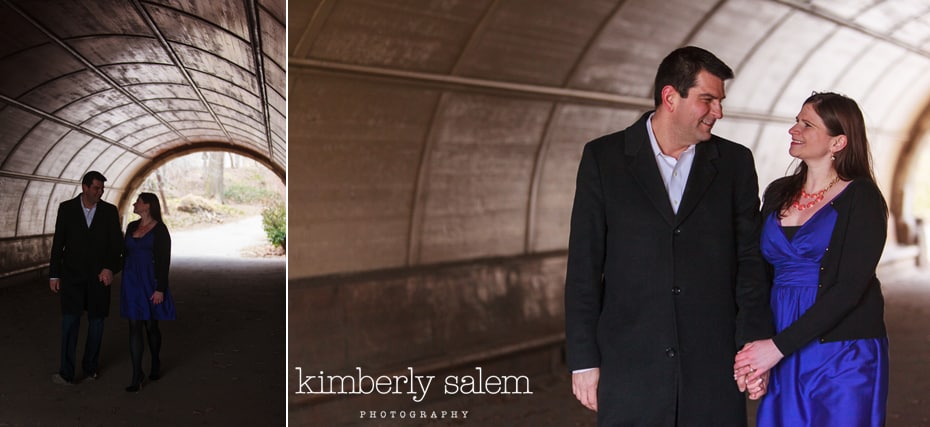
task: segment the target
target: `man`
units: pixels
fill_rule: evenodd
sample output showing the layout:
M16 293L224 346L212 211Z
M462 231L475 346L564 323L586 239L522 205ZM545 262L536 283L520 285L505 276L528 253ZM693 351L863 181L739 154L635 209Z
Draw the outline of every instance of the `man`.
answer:
M75 357L81 314L87 310L88 328L82 367L85 378L94 379L98 378L98 363L103 331L103 320L109 314L110 286L121 265L122 236L117 207L101 200L106 178L95 170L84 175L82 182L82 192L78 197L61 203L58 210L50 261L50 290L60 295L62 315L61 359L59 372L52 377L53 382L60 384L73 384L75 379Z
M710 52L696 47L683 47L668 55L657 70L654 98L656 108L627 129L593 140L585 146L579 168L572 217L565 296L567 356L575 396L587 407L598 412L599 425L648 426L740 426L746 424L745 400L733 378L733 361L737 348L747 342L773 335L764 266L758 247L760 221L757 176L749 149L711 134L714 123L723 117L724 80L732 78L732 70ZM748 386L752 399L765 392L761 382Z

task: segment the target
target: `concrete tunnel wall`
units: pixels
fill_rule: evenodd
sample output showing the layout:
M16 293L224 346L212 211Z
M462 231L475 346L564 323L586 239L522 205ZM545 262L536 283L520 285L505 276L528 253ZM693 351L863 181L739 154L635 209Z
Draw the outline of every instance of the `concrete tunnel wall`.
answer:
M278 0L206 2L161 0L55 0L51 1L3 0L0 7L0 97L0 280L42 270L47 264L58 204L79 194L81 177L89 170L98 170L108 178L104 198L126 212L141 180L159 164L185 152L219 150L240 153L260 161L286 180L286 1Z
M561 329L561 288L575 170L584 141L623 128L651 106L651 81L658 61L673 48L692 43L712 50L733 67L738 76L727 85L726 116L714 131L754 149L762 186L789 169L786 130L810 90L834 90L855 97L866 113L879 181L900 223L894 230L907 239L909 227L903 208L913 155L925 141L930 79L930 20L910 2L895 0L876 2L748 0L677 0L658 3L645 0L387 0L223 1L153 0L53 1L3 0L0 4L0 76L0 263L2 277L40 268L46 260L56 205L78 193L80 176L89 169L101 170L109 177L107 199L125 205L139 179L156 164L176 154L210 147L251 154L282 176L290 160L289 193L289 287L292 361L336 370L360 363L389 369L420 361L438 369L456 363L474 363L509 350L556 347Z
M794 2L753 0L671 1L561 1L377 2L323 0L290 4L288 89L290 102L289 261L290 363L310 369L347 370L357 366L386 371L412 365L439 370L491 360L502 353L534 349L545 358L558 351L562 329L562 287L574 177L583 144L594 137L622 129L652 107L652 79L660 59L677 46L693 44L709 48L734 68L737 77L728 83L723 119L714 131L754 150L761 187L791 169L787 133L802 102L813 90L845 93L858 101L865 114L879 182L898 220L914 151L921 145L930 88L930 30L923 11L899 0L853 5L839 1ZM293 396L292 420L321 420L326 404Z

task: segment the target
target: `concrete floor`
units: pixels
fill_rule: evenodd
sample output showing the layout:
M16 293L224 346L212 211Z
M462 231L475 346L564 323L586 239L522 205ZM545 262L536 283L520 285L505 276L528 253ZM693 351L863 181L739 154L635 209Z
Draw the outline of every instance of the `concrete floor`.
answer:
M887 427L913 427L930 426L930 368L930 272L905 268L880 272L886 301L886 321L889 328L891 372L887 422ZM572 396L570 380L568 374L559 374L531 379L533 395L505 396L458 396L444 400L430 400L416 407L416 411L426 411L429 417L435 410L440 417L443 410L447 412L445 420L382 420L375 422L368 420L359 420L345 424L357 426L402 426L406 427L427 425L512 426L596 426L596 414L583 408ZM749 404L750 426L754 425L755 402ZM374 405L366 410L391 409L390 405ZM460 419L448 419L452 411L458 411ZM469 411L467 419L461 419L461 411Z
M131 373L128 349L128 325L119 315L119 285L115 284L112 294L111 317L107 319L100 364L100 379L67 386L52 384L49 377L58 370L60 314L58 297L50 292L46 280L37 276L25 285L0 287L0 426L175 426L285 425L286 265L284 259L247 259L203 256L197 257L174 257L171 288L176 300L178 320L161 322L163 377L157 382L147 384L140 393L132 394L122 390L130 383ZM77 358L82 356L86 321L84 316ZM147 370L149 360L147 354L142 365Z
M171 279L180 319L162 323L164 378L133 395L123 391L130 378L127 325L115 309L106 325L99 380L66 387L49 382L58 365L59 314L57 297L48 291L47 283L38 276L27 285L0 287L0 367L0 427L17 426L284 425L287 418L285 347L285 264L283 259L253 260L224 257L182 257L174 261ZM926 271L899 269L882 273L891 346L891 379L888 427L930 426L930 368L930 275ZM359 420L355 425L390 425L573 426L594 425L594 415L573 401L567 374L532 378L532 395L498 396L460 396L443 400L428 400L416 408L425 411L469 411L468 419L424 421ZM119 284L113 291L114 304L118 299ZM77 353L83 352L83 335Z

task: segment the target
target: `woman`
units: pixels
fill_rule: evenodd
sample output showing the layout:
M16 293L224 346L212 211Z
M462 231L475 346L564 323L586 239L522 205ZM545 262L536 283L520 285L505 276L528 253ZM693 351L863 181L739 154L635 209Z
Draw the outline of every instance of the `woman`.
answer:
M158 328L158 320L174 320L176 316L174 304L168 285L171 244L170 234L162 220L159 200L154 193L141 193L133 205L134 211L141 218L128 224L126 233L121 295L120 300L121 316L129 320L130 332L130 350L133 370L131 386L126 387L126 392L136 392L141 389L144 381L144 374L141 368L143 348L142 330L145 329L151 353L151 368L149 379L154 380L160 379L160 358L161 334Z
M801 161L794 174L774 181L764 192L761 251L774 272L771 305L775 317L776 335L772 338L747 344L735 357L735 376L751 383L769 372L769 388L758 409L757 424L763 426L884 426L888 380L888 344L883 317L883 298L876 270L886 239L887 206L874 180L863 117L855 101L835 93L815 93L806 100L790 131L791 141L789 153Z

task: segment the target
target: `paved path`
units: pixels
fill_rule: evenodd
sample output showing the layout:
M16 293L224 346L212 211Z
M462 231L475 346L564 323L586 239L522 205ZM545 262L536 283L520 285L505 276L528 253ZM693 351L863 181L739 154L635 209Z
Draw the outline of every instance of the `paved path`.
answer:
M24 285L0 287L0 426L280 426L286 423L285 384L286 265L284 258L260 259L235 258L231 254L234 243L228 240L243 224L229 224L212 231L198 230L192 239L183 232L173 233L175 247L171 273L171 288L175 298L178 320L160 322L164 340L162 352L163 377L136 394L124 392L131 378L128 344L128 324L119 315L119 282L113 285L110 317L106 320L99 379L68 386L53 385L49 378L58 369L60 322L59 299L49 291L47 279L37 277ZM195 246L188 241L224 245L229 252L205 245L188 254ZM82 357L86 320L84 316L78 348L78 358ZM147 353L142 366L147 369L149 361Z
M880 274L886 301L886 323L889 330L890 352L890 378L887 427L930 427L930 271L907 269ZM596 420L593 413L583 409L571 394L570 380L567 374L535 382L540 386L532 397L523 396L470 402L453 400L436 406L471 410L471 419L466 425L525 426L595 426ZM756 405L750 404L750 426L754 425L753 417Z
M906 269L881 273L886 301L886 322L889 329L891 370L887 427L930 427L930 272ZM358 426L460 426L596 426L596 415L582 407L572 396L569 375L563 374L531 379L533 395L489 396L458 396L443 400L426 402L415 409L427 411L428 416L434 411L441 415L441 411L458 411L460 419L432 420L358 420L347 425ZM750 426L754 425L755 402L749 405ZM462 410L469 412L466 420L461 419Z
M261 216L253 216L235 221L214 226L197 228L183 231L172 232L172 251L174 257L208 257L239 258L245 249L268 243L263 227Z

